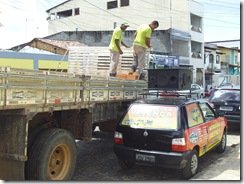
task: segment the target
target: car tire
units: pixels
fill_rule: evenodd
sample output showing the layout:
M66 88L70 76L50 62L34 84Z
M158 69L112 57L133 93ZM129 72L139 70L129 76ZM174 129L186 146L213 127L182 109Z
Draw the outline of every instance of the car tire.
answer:
M72 178L75 168L77 156L76 144L74 139L72 135L68 131L63 129L54 128L45 130L38 135L31 148L28 154L29 158L26 165L26 179L33 180L69 180Z
M134 167L135 163L131 161L126 160L118 159L119 164L122 169L129 169Z
M219 153L223 153L225 151L226 147L227 139L227 135L226 131L224 131L220 144L216 147L216 151Z
M195 149L193 149L190 154L188 158L187 163L185 168L183 168L182 173L183 177L186 179L188 179L195 175L198 171L199 160L198 153Z

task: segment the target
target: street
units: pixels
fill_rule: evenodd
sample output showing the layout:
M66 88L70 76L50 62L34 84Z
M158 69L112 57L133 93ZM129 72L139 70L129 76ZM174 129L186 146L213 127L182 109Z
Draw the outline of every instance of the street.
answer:
M172 180L180 180L182 179L179 172L171 169L148 167L149 166L136 166L132 169L128 170L122 170L117 162L116 156L113 152L113 134L105 133L99 131L95 131L92 142L85 142L79 141L77 142L78 150L78 159L76 169L74 176L72 180L77 181L149 181ZM227 147L225 153L221 154L216 153L214 150L209 153L201 158L199 164L199 170L198 174L193 177L192 180L240 180L240 133L234 131L228 132L227 141Z

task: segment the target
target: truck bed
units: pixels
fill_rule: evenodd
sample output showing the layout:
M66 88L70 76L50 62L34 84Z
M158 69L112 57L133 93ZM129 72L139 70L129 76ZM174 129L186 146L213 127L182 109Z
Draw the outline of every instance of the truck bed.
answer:
M25 108L37 111L46 111L51 109L65 109L63 108L72 109L86 107L95 103L99 103L132 100L140 98L143 91L147 86L147 81L121 79L113 77L106 77L82 75L78 75L61 72L19 69L6 67L0 67L0 109L20 109Z

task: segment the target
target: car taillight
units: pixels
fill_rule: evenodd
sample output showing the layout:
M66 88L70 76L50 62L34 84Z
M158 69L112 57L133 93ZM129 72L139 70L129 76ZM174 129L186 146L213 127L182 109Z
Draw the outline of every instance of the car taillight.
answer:
M123 137L122 133L115 131L114 138L115 145L116 144L123 144Z
M207 103L213 108L215 108L214 104L210 102Z
M186 151L186 145L185 138L175 138L173 139L172 140L172 151L181 152Z

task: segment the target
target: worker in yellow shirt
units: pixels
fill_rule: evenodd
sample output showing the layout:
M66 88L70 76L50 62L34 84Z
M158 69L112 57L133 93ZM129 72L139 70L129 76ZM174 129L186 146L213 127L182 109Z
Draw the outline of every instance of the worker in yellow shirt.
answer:
M134 73L138 68L139 79L141 79L143 78L142 74L145 64L145 58L146 50L147 48L151 48L151 44L150 41L152 32L159 26L159 22L155 20L156 21L152 21L149 25L145 24L139 26L137 30L136 29L135 38L133 44L134 59L132 67L132 71L129 73Z
M110 76L116 76L117 72L117 67L119 62L120 56L124 52L121 49L121 45L125 46L127 49L128 47L127 45L123 43L122 38L122 32L124 32L129 26L129 24L127 23L122 23L120 27L116 27L113 32L109 47L110 53L110 60L111 58L110 65Z

